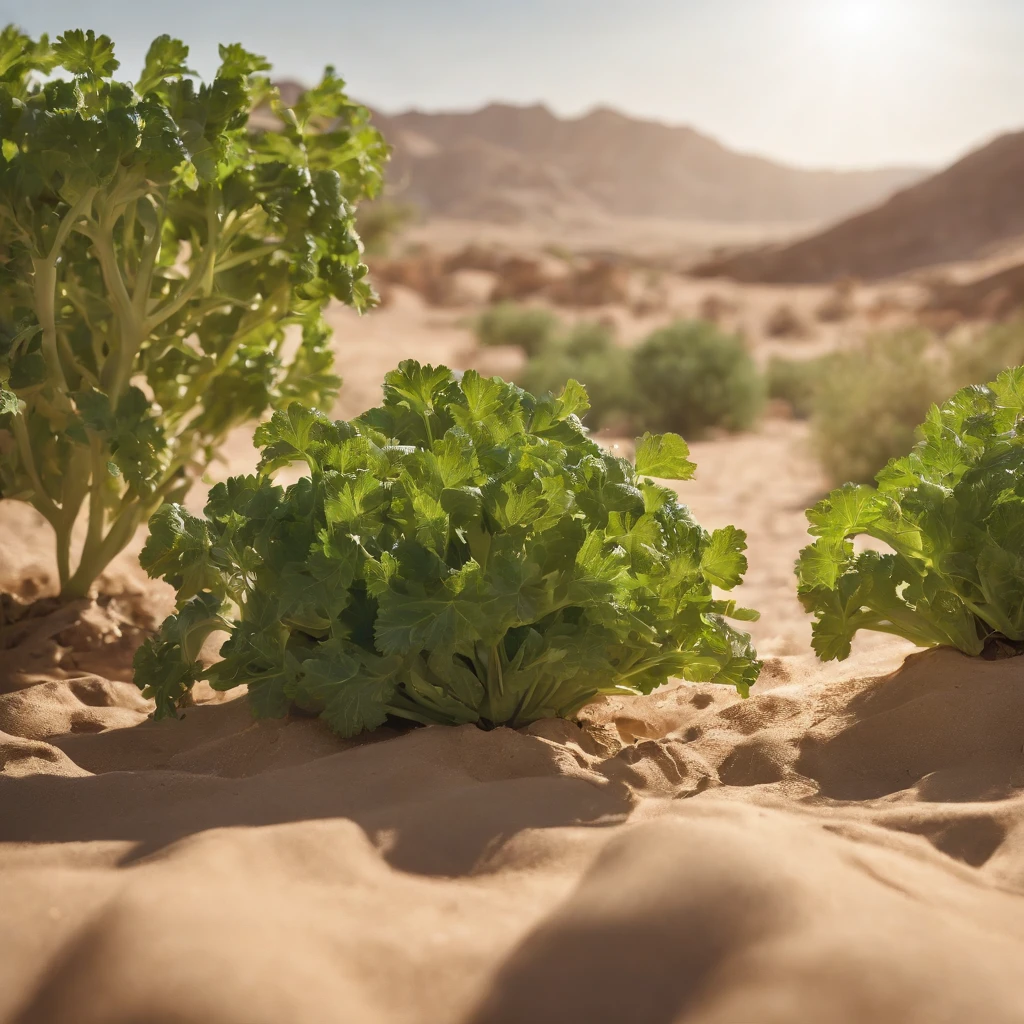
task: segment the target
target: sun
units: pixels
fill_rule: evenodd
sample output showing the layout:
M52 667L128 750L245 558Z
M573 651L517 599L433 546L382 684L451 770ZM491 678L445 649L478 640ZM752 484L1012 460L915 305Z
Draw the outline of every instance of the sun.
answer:
M898 0L824 0L817 9L822 21L835 36L862 41L869 39L883 40L904 27L907 14L907 4Z
M842 0L828 6L834 6L833 16L838 30L860 36L883 33L891 23L893 5L882 0Z

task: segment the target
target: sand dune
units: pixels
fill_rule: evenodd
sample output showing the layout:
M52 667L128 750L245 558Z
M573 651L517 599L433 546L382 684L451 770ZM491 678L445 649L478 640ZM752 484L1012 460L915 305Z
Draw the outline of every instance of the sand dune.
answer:
M126 661L141 623L166 606L167 588L144 581L129 551L104 582L108 598L73 622L38 620L35 657L0 661L0 1024L331 1024L522 1024L533 1021L652 1024L1020 1022L1024 998L1016 973L1024 948L1024 661L987 662L878 637L859 640L851 662L821 667L808 651L808 624L792 593L791 562L805 537L802 510L821 488L797 423L769 422L761 433L694 445L699 477L679 489L703 523L739 522L749 530L751 567L743 598L766 613L753 629L767 665L747 702L725 687L674 685L644 698L610 700L586 710L580 723L543 722L522 731L439 728L381 732L357 742L341 742L308 718L253 723L244 700L199 689L200 703L177 722L151 723ZM350 415L372 401L382 371L404 355L456 363L465 358L466 333L447 320L424 328L422 311L397 302L377 319L338 321L340 364L349 381L338 410ZM39 518L7 502L0 510L0 583L26 579L41 594L49 585ZM240 434L227 449L231 467L252 465L249 442Z
M308 720L252 724L242 701L194 708L179 723L147 724L137 695L126 685L71 680L0 697L2 720L62 723L70 705L103 730L0 740L0 865L1 1021L71 1022L506 1021L1020 1021L1024 1003L1014 970L1024 949L1024 706L1021 670L1015 662L977 663L944 651L914 656L892 676L835 683L807 680L788 658L774 659L760 692L745 703L722 688L689 686L593 709L583 727L547 722L525 731L432 728L345 745Z

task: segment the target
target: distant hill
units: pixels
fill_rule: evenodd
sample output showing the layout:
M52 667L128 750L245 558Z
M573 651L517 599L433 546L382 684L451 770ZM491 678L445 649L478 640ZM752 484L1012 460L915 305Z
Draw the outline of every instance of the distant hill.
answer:
M802 170L733 151L692 129L632 118L605 107L571 120L560 118L545 107L493 104L469 113L427 113L412 111L392 116L377 114L373 117L395 150L388 177L394 194L413 203L427 213L459 218L511 222L580 216L628 216L731 223L813 223L834 220L881 201L897 189L923 178L925 171L907 168L844 172Z
M969 259L983 255L997 245L1024 235L1024 131L1002 136L934 176L900 192L881 205L798 242L728 256L700 265L694 271L709 276L727 276L743 282L783 283L819 283L845 276L878 279L941 263Z

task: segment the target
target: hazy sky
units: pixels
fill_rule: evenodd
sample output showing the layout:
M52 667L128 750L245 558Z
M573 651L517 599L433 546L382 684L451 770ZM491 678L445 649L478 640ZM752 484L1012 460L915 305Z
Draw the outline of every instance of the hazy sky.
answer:
M151 37L169 31L192 46L192 65L207 76L216 64L216 42L239 41L271 59L279 76L312 81L326 63L334 63L356 96L389 112L414 106L429 110L469 108L490 100L544 102L561 114L576 115L597 104L700 129L737 148L808 166L846 167L899 163L943 164L999 132L1024 126L1024 0L298 0L246 0L0 0L1 15L33 33L92 27L113 37L126 77L133 77Z

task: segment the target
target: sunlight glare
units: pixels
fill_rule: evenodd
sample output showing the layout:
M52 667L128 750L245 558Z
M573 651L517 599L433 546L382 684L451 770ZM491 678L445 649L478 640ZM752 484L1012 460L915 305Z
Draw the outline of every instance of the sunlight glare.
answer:
M891 25L894 5L886 0L838 0L829 6L837 28L841 33L860 37L875 36L886 32Z
M815 11L820 43L826 51L839 58L844 57L859 60L870 54L891 53L904 49L909 41L915 37L922 13L920 0L816 0Z

